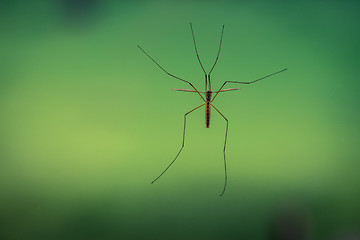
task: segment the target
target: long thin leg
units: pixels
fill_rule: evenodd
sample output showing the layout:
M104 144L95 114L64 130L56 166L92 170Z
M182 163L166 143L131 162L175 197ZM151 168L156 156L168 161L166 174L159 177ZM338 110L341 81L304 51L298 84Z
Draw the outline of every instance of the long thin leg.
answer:
M167 74L170 76L187 83L199 94L201 98L205 101L205 100L201 94L199 92L193 85L193 84L188 81L185 80L176 76L171 74L168 72L160 65L147 53L138 45L137 45L143 52L146 55L159 67Z
M206 75L207 75L205 70L204 69L204 68L199 57L198 53L195 39L193 31L192 25L190 22L190 26L192 34L194 45L197 57L201 67L206 77Z
M226 155L225 155L227 139L228 127L228 120L215 106L211 105L226 121L226 128L225 139L223 152L224 160L225 179L224 187L222 193L219 195L221 196L223 195L226 189L227 183L227 176L226 159Z
M205 93L207 90L207 84L208 86L207 81L207 75L205 75Z
M219 49L218 52L215 62L208 75L210 75L216 64L219 57L220 52L221 48L222 40L224 30L224 26L223 24L222 31L220 41Z
M227 81L223 83L223 84L212 99L211 102L214 101L214 100L223 87L228 83L234 83L247 84L251 84L266 78L282 72L287 70L287 68L286 68L282 70L268 75L263 77L250 82L245 82L231 81Z
M183 136L182 145L179 151L172 162L168 165L164 171L154 180L150 183L152 184L160 178L170 167L175 161L180 154L182 150L184 147L185 137L186 121L186 116L190 113L201 107L205 105L206 104L203 104L199 106L186 113L184 116L184 123Z
M190 26L192 34L194 45L197 57L198 60L203 71L205 75L205 91L207 91L208 80L206 71L205 70L201 62L197 49L196 42L192 26L192 23L190 23Z

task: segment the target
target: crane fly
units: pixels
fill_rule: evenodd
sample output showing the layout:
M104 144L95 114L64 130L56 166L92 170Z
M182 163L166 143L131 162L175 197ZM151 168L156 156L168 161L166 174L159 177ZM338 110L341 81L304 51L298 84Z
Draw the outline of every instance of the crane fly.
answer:
M222 28L220 40L217 56L213 65L209 72L207 73L204 68L201 62L198 52L194 34L191 22L190 27L194 44L196 55L199 63L205 75L205 92L198 91L192 83L188 81L174 75L165 70L161 65L157 62L144 50L138 45L141 51L148 57L164 72L168 75L181 81L189 84L192 89L173 89L171 90L197 93L201 98L205 102L184 114L184 125L183 130L182 143L181 147L179 151L173 160L157 178L151 182L152 184L160 178L171 166L176 160L180 154L183 149L185 144L185 140L186 120L187 115L200 108L201 107L205 106L205 128L210 128L210 114L212 108L221 115L226 122L226 126L224 146L223 151L225 181L224 184L223 189L220 195L221 196L223 195L226 189L227 183L226 154L226 148L228 129L228 125L229 121L213 104L213 102L220 92L224 92L238 90L241 88L233 88L223 89L226 84L230 83L247 84L251 84L266 78L285 71L288 69L286 68L281 70L249 82L231 81L225 81L217 91L212 91L211 84L211 80L210 76L218 60L220 53L221 48L224 29L224 24Z

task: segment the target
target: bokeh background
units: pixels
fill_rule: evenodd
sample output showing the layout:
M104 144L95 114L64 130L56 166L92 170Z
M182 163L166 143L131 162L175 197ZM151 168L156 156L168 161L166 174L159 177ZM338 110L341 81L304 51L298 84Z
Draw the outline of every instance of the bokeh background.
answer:
M360 113L359 105L360 3L356 1L123 1L72 0L40 1L0 1L0 239L270 239L351 239L359 239L360 209L359 167ZM250 81L287 67L288 71L248 86L228 85L242 90L220 94L214 104L229 120L227 153L229 186L223 197L219 197L224 181L222 152L226 122L214 111L210 129L205 129L204 108L189 115L185 148L176 163L156 184L149 184L172 160L180 147L184 113L201 104L200 98L193 93L173 92L171 88L189 88L186 84L166 75L137 48L138 43L171 73L190 81L199 89L204 88L204 77L195 55L189 24L193 23L200 56L207 71L212 66L217 53L221 27L225 25L221 55L212 75L213 88L218 88L226 80Z

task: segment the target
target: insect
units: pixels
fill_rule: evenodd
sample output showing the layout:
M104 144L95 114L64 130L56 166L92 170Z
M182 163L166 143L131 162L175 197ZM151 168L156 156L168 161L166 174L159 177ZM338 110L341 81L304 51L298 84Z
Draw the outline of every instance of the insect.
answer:
M204 103L197 107L185 113L184 118L184 125L183 130L182 143L181 147L179 151L173 160L157 178L151 182L152 184L160 178L171 166L176 160L180 154L184 147L185 143L185 136L186 124L187 116L194 111L201 107L205 106L205 127L208 128L210 127L210 122L211 110L212 108L221 115L226 122L226 126L224 146L223 151L225 181L224 184L223 189L220 195L221 196L223 195L226 189L227 183L226 154L226 148L228 129L228 125L229 121L213 104L213 102L220 92L224 92L238 90L241 88L233 88L223 89L226 84L231 83L247 84L251 84L266 78L285 71L288 69L286 68L281 70L277 72L270 74L258 79L249 82L229 81L225 81L217 91L212 91L211 84L211 80L210 76L218 60L220 54L221 48L224 29L224 24L222 28L220 40L217 56L213 65L209 72L207 73L204 68L201 62L198 52L194 34L191 22L190 26L194 44L196 55L200 65L205 75L205 88L204 92L198 91L192 83L188 81L174 75L168 72L146 52L138 45L141 51L147 56L162 70L168 75L181 81L189 84L192 89L171 89L177 91L193 92L199 94Z

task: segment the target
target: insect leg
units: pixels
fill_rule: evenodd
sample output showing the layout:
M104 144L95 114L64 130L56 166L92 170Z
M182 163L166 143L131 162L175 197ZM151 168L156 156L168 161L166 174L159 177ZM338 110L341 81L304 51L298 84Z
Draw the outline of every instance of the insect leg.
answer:
M206 72L201 62L197 49L196 41L195 38L191 22L190 25L190 26L193 39L195 50L197 57L198 60L203 71L205 75L205 91L207 91L208 80L207 77L208 77Z
M224 26L223 24L222 31L220 41L220 43L218 53L214 64L209 73L209 75L210 75L216 64L219 57L220 52L221 48L222 40L224 30Z
M197 49L195 38L191 22L190 25L190 26L192 34L194 45L197 57L201 67L206 77L207 74L203 66L199 57L199 55Z
M247 84L251 84L266 78L282 72L287 70L287 68L284 69L279 71L268 75L263 77L250 82L246 82L232 81L225 81L223 84L212 99L211 102L215 99L219 92L221 92L221 89L228 83L234 83Z
M144 50L138 45L139 49L147 56L161 69L168 75L177 79L184 82L188 83L200 96L203 100L204 102L205 100L201 94L199 92L193 85L192 83L188 81L178 77L172 74L171 74L168 72L158 63Z
M223 195L226 189L227 183L227 176L226 159L226 155L225 155L227 139L228 127L228 120L215 106L211 105L226 121L226 129L224 145L223 153L224 159L224 163L225 177L225 181L223 190L221 194L219 195L221 196Z
M186 119L187 115L199 108L205 105L206 104L203 104L199 106L186 113L184 116L184 125L183 134L182 145L179 151L172 162L168 165L164 171L154 180L150 183L152 184L160 178L170 167L175 161L180 154L183 148L184 148L185 138L186 121Z

